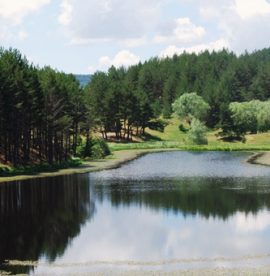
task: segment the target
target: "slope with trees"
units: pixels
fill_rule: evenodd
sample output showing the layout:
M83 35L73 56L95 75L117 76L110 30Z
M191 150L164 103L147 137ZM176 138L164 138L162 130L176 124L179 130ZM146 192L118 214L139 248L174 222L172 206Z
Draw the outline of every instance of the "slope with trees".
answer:
M182 95L194 91L204 100L209 107L205 120L208 128L225 128L223 133L230 133L225 130L234 127L230 106L231 102L244 102L254 100L266 101L270 98L269 90L270 76L269 71L270 49L264 49L253 53L245 53L239 56L226 50L211 53L206 51L197 55L185 53L165 59L153 58L143 63L127 68L121 68L117 69L113 67L106 73L97 72L93 75L91 83L86 89L93 99L93 107L96 112L96 117L101 123L101 128L105 139L108 132L114 132L117 139L130 138L134 134L143 134L147 126L151 125L151 121L160 117L169 118L173 112L172 103ZM96 82L100 82L99 88Z
M185 53L168 58L153 58L149 60L127 68L118 68L112 67L106 72L97 72L91 77L91 81L84 89L74 76L56 71L49 67L38 68L31 64L16 50L11 49L7 50L0 49L0 159L15 166L41 163L58 164L64 162L74 155L89 156L94 146L105 145L97 141L91 141L91 130L99 131L105 140L113 134L116 140L120 141L124 140L129 141L135 136L147 137L146 128L165 129L159 117L170 118L175 110L172 104L182 96L192 97L192 91L196 91L199 101L192 104L196 112L204 109L203 119L195 114L190 113L186 118L194 115L203 120L208 128L222 129L221 135L225 136L236 135L236 136L269 130L270 66L270 48L237 56L233 53L226 50L211 52L205 51L199 54L191 54ZM202 127L196 122L195 132L203 135Z

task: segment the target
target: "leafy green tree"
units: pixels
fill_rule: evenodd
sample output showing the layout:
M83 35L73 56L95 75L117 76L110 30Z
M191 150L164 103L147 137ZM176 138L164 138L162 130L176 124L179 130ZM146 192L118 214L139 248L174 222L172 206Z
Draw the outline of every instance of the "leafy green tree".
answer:
M253 101L249 102L245 102L241 103L235 102L231 103L229 107L234 124L233 126L236 133L240 134L238 135L244 134L248 132L256 133L257 131L257 114L259 110L260 106L260 102L258 101Z
M262 132L270 130L270 101L265 101L267 102L262 102L259 110L257 114L257 119L258 131L262 131Z
M263 102L258 100L251 100L253 101L239 103L237 102L231 103L229 107L231 115L233 122L232 130L238 135L244 135L249 132L252 133L256 133L259 131L266 131L270 129L270 101Z
M206 117L210 107L209 106L203 99L202 97L193 92L194 93L186 93L184 94L173 103L173 109L176 114L181 118L185 118L187 122L191 125L193 117L197 119L202 120Z

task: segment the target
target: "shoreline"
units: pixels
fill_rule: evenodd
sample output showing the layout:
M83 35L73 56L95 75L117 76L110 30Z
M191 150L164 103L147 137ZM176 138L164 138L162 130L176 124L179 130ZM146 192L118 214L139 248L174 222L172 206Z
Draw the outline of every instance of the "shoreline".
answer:
M259 152L255 153L247 159L247 162L251 164L267 166L270 166L270 152Z
M31 175L20 175L4 177L0 177L0 184L5 183L17 181L21 181L40 178L52 177L77 174L82 174L100 171L103 170L115 169L128 162L136 159L148 153L159 152L177 151L180 149L175 148L171 148L165 149L146 149L126 150L116 151L111 155L104 159L85 161L77 167L72 167L65 169L61 169L55 172L43 172Z
M115 169L128 162L136 159L146 154L154 152L161 152L178 151L182 150L178 148L160 148L158 149L140 149L126 150L114 151L113 154L104 159L87 161L83 162L80 166L72 168L62 169L58 171L54 172L47 172L39 173L31 175L21 175L6 177L0 177L0 184L3 183L33 179L40 178L52 177L68 175L77 174L81 174L95 172L103 170ZM259 165L270 166L270 152L255 152L245 161L251 164Z

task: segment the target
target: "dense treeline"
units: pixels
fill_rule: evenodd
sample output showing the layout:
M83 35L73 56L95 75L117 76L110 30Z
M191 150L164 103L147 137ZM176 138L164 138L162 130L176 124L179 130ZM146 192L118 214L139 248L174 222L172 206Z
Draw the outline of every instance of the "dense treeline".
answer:
M60 163L69 158L71 154L76 154L76 150L78 142L79 134L82 130L82 126L88 132L88 125L81 122L87 122L83 118L87 112L85 101L84 92L73 75L67 75L63 73L59 73L48 67L41 69L36 68L31 64L17 51L12 49L8 50L0 49L0 153L5 161L15 165L28 164L34 160L36 162Z
M226 50L210 53L206 51L198 55L183 53L182 55L164 59L154 58L144 63L133 66L127 69L121 68L117 69L113 67L106 73L98 72L92 76L92 80L88 88L92 99L93 111L105 139L108 132L114 132L117 138L129 138L133 134L143 134L151 119L157 118L161 115L168 117L172 114L172 103L179 97L185 93L195 92L202 97L210 106L210 110L206 119L208 127L222 127L227 128L233 124L229 107L231 102L243 102L255 99L264 101L270 99L270 49L265 49L250 54L246 53L240 56Z
M195 92L204 100L209 108L205 120L208 127L221 127L225 134L234 131L243 133L241 122L235 122L235 118L241 118L235 115L236 110L245 110L241 107L232 108L231 102L249 102L253 100L266 101L270 99L270 48L238 56L225 50L211 53L207 51L197 55L184 53L182 55L164 59L154 58L126 69L112 67L106 72L96 72L91 78L89 85L83 88L73 75L59 72L47 67L41 69L32 65L16 50L11 49L7 50L0 49L0 159L17 166L34 163L60 163L77 154L84 156L90 156L92 146L107 149L98 142L94 146L90 136L90 128L96 127L102 134L103 138L108 139L108 134L114 133L116 139L132 139L132 135L144 135L147 127L163 128L160 121L153 121L161 116L170 117L173 111L172 105L182 94ZM256 131L264 131L270 128L267 108L270 104L265 104L263 113L256 117ZM82 134L86 139L86 143L82 146L81 140ZM245 131L255 131L249 127L245 127Z

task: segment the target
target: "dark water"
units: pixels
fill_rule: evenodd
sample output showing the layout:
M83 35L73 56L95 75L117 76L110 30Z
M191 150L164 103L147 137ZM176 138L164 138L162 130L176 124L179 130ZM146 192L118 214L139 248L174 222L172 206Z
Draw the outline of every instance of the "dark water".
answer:
M221 266L226 267L259 267L270 263L270 168L248 164L243 161L248 157L248 153L233 153L211 152L200 153L178 152L148 154L117 169L89 174L25 181L0 185L0 269L17 273L29 273L35 275L69 275L68 273L83 273L108 270L119 271L134 269L157 271ZM7 266L5 260L30 260L39 262Z

